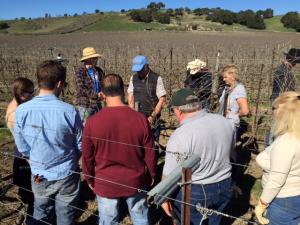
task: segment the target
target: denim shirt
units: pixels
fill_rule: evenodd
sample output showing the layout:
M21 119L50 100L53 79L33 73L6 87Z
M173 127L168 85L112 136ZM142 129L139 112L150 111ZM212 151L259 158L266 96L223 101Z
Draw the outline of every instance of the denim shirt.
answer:
M31 169L33 175L39 174L49 181L51 181L63 179L72 174L72 171L77 170L78 166L78 162L81 154L82 124L79 114L73 106L58 99L54 94L49 95L38 96L27 102L20 105L17 109L15 115L14 133L15 137L15 141L18 148L19 152L28 157L29 157Z

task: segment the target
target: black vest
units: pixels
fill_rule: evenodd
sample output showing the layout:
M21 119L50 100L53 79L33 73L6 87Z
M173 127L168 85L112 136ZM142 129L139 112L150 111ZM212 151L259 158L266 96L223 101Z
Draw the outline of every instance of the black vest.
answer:
M159 75L150 70L150 71L146 79L141 79L136 73L133 77L133 84L134 92L133 92L135 103L137 107L137 110L142 113L147 117L151 115L151 114L154 110L159 100L156 94L157 81L159 76Z

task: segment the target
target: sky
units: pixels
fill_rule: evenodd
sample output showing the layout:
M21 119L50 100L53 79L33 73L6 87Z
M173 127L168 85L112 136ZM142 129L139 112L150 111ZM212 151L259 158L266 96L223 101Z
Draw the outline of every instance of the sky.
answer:
M50 13L53 16L61 16L66 13L72 15L76 13L81 15L83 12L90 13L94 13L95 9L99 9L101 11L119 11L122 9L128 10L129 9L145 8L152 1L142 0L0 0L0 20L5 20L23 17L27 18L32 17L30 18L44 17L46 13ZM251 9L255 11L261 9L272 8L275 15L281 15L291 11L296 11L300 12L300 0L204 0L163 0L155 2L163 2L166 6L166 8L170 8L189 7L190 9L207 7L210 8L220 7L224 9L228 9L237 12L241 10Z

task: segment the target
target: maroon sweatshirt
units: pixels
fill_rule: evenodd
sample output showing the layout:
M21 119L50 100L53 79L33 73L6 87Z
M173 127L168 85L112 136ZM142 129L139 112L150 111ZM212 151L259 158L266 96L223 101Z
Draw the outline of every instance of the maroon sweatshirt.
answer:
M156 176L157 162L151 130L148 121L144 115L131 109L127 106L120 106L118 107L107 107L88 119L85 125L84 130L82 146L82 165L85 178L89 184L93 186L95 194L104 197L111 198L126 197L131 196L137 193L136 188L143 188L149 184L149 181Z

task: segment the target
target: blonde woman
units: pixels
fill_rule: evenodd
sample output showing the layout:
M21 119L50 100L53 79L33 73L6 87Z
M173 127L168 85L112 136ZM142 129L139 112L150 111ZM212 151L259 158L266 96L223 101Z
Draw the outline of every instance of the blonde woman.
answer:
M223 67L221 72L222 72L224 82L225 82L226 86L224 90L220 99L221 106L221 114L228 119L229 119L233 126L237 130L240 125L240 116L245 116L249 114L249 109L247 99L247 94L244 85L239 82L238 69L235 65L228 65Z
M256 160L259 165L264 170L262 179L263 191L259 201L255 209L256 216L261 224L279 225L283 224L296 225L300 224L300 95L295 92L285 92L276 99L273 104L273 122L271 130L274 140L272 144L257 156ZM268 207L266 218L262 216Z

